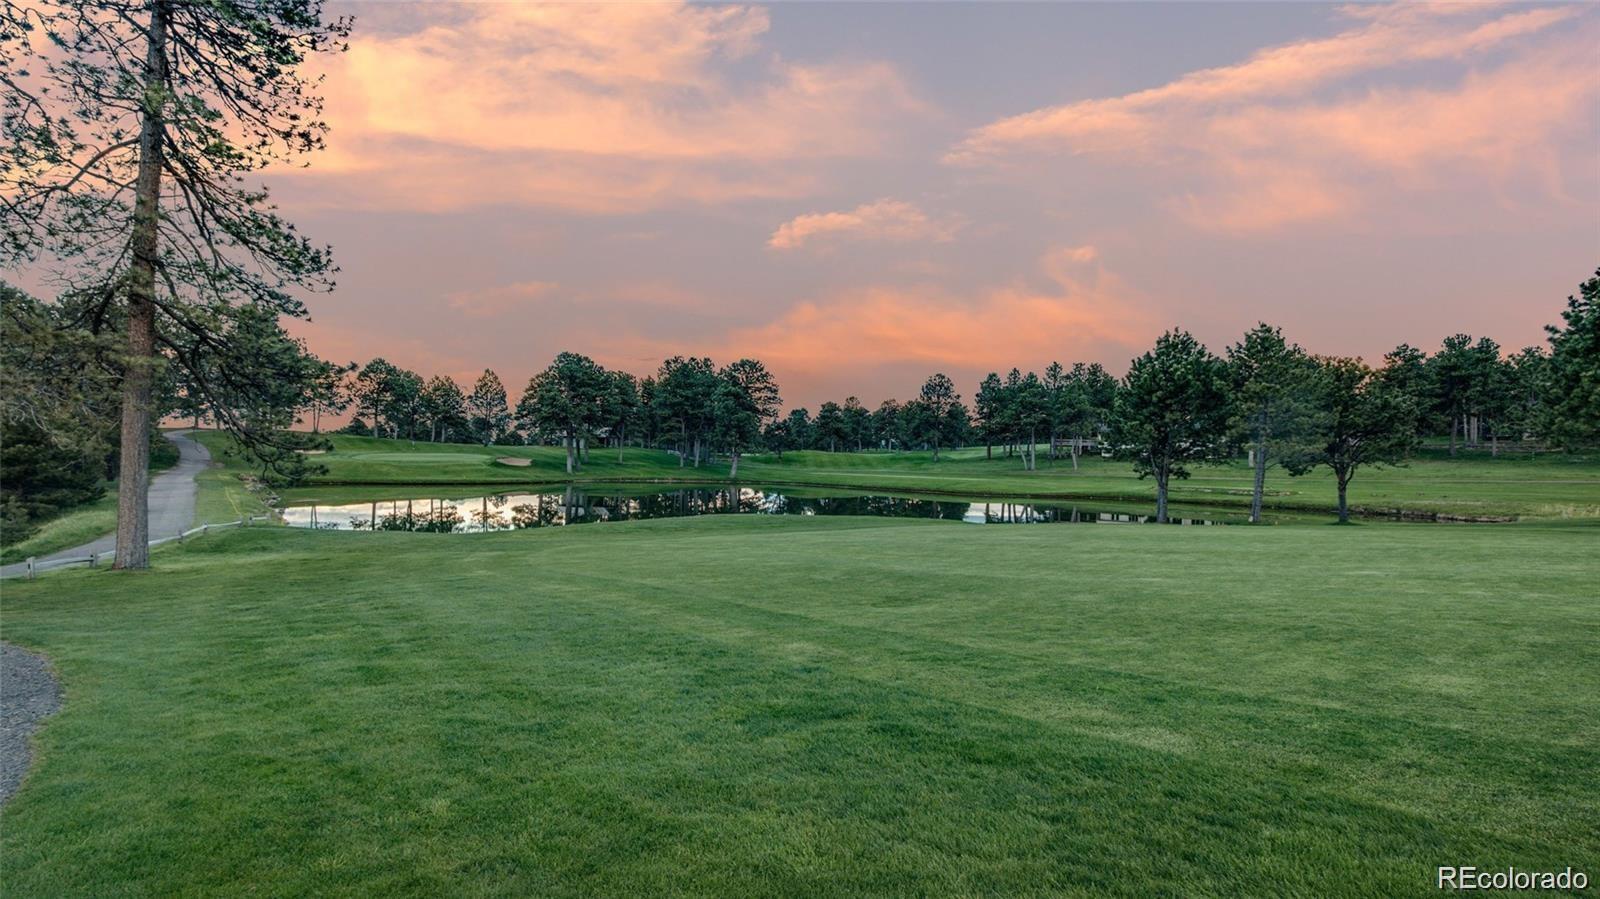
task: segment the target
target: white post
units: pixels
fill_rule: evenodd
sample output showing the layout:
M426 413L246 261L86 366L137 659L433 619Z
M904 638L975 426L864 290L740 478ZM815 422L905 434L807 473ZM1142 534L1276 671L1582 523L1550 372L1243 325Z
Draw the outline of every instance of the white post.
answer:
M30 580L34 579L35 575L35 557L27 557L26 564L27 578Z

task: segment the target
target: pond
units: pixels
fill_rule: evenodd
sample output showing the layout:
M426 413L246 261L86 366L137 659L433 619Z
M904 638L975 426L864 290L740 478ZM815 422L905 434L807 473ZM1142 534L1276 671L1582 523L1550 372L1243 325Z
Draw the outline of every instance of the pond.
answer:
M295 527L340 530L392 530L449 533L477 532L714 514L798 515L844 515L940 519L979 524L1083 523L1088 524L1153 524L1152 510L1113 510L1079 505L991 500L952 500L869 494L801 495L769 488L676 489L647 492L574 487L552 492L495 494L456 499L427 498L391 499L357 503L289 505L281 510L283 523ZM1221 515L1209 518L1178 517L1174 512L1173 525L1222 525Z

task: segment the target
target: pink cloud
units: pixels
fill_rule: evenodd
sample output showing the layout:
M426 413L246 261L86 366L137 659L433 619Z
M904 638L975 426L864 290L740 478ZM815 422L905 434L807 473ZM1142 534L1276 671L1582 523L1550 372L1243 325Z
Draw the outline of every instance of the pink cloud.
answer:
M892 66L870 60L806 66L759 53L769 20L763 9L683 4L488 4L416 6L422 20L411 33L356 36L349 52L328 62L328 118L339 126L314 170L281 177L315 179L344 205L436 211L486 204L537 204L597 213L634 211L677 203L719 203L734 199L802 196L816 184L807 162L883 153L896 116L924 112Z
M1349 76L1422 61L1464 57L1522 36L1544 31L1578 14L1574 8L1544 8L1511 13L1481 24L1463 23L1458 19L1488 8L1470 4L1406 5L1367 12L1354 8L1365 20L1361 25L1329 38L1304 41L1260 51L1243 63L1193 72L1165 85L1113 98L1088 100L1009 117L974 130L947 157L952 162L980 162L986 158L1018 152L1062 149L1076 153L1147 149L1170 140L1171 121L1185 111L1200 111L1247 102L1298 97Z
M842 212L815 213L800 215L779 226L768 241L768 246L777 249L798 249L810 241L828 236L839 236L895 242L911 242L922 241L945 242L951 240L960 226L958 219L933 219L915 205L907 202L885 198Z
M1449 187L1474 195L1531 175L1550 196L1564 198L1567 171L1592 163L1592 138L1600 89L1600 70L1591 64L1597 31L1576 7L1540 8L1484 17L1487 7L1464 5L1356 8L1363 24L1330 38L1265 50L1237 65L1195 72L1160 87L1119 97L1078 102L1001 120L973 131L947 157L947 162L984 165L1006 159L1045 158L1057 153L1100 156L1109 166L1135 165L1180 185L1165 205L1194 227L1225 232L1264 231L1291 224L1363 215L1381 216L1405 190ZM1358 74L1376 78L1408 63L1449 59L1468 63L1491 48L1510 48L1494 66L1470 69L1452 86L1356 87L1344 84ZM1570 148L1590 150L1580 160Z
M1049 362L1101 358L1108 350L1117 364L1160 329L1146 299L1103 265L1093 247L1067 247L1053 250L1038 260L1036 276L990 287L971 294L957 294L935 284L850 288L796 304L765 325L733 329L720 337L688 344L641 335L621 335L607 343L615 359L662 358L678 353L709 354L720 361L749 355L761 359L778 375L792 406L825 392L836 383L883 383L885 371L914 371L924 375L938 369L965 378L981 375L980 368L998 358L1041 367Z

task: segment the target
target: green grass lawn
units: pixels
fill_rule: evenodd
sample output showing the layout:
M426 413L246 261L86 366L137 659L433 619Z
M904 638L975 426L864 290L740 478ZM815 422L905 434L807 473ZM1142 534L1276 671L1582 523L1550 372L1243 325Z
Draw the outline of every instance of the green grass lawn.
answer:
M740 466L741 482L774 486L840 487L870 491L974 497L1091 500L1154 506L1154 482L1135 477L1128 463L1086 456L1076 472L1066 460L1027 473L1018 459L986 459L982 448L946 452L936 464L929 453L786 453L781 461L769 455L748 455ZM1427 450L1404 467L1360 470L1350 491L1356 509L1549 519L1600 517L1600 460L1587 456L1490 454L1475 450L1450 459L1443 451ZM330 491L331 487L423 486L442 493L460 486L521 486L565 482L562 450L554 447L490 447L434 444L339 436L333 452L316 457L329 471L313 479L313 488L284 491L286 499L373 498L372 490ZM681 469L669 453L629 448L619 463L615 451L595 449L578 482L680 481L713 482L727 479L725 462ZM1200 467L1188 481L1174 482L1171 501L1194 507L1247 507L1251 473L1241 465ZM1269 475L1267 505L1279 510L1328 512L1337 499L1332 478L1322 470L1295 479L1278 470ZM496 461L507 456L531 459L529 467L514 467ZM207 435L217 451L225 438Z
M7 895L731 895L1083 893L1122 895L1433 895L1436 865L1593 868L1599 856L1600 608L1593 585L1600 530L1586 525L1229 528L985 527L901 519L718 517L464 536L250 529L158 550L150 574L69 571L5 586L0 605L6 638L49 654L65 682L66 706L38 736L39 766L6 810L0 861Z

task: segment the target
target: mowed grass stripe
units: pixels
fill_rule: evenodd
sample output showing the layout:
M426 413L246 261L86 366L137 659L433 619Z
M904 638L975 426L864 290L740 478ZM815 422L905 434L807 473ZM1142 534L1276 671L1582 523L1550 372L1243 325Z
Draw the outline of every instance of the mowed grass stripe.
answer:
M1381 709L1311 691L1268 693L1260 683L1206 684L1205 665L1183 673L1152 673L1149 665L1117 664L975 636L944 626L930 607L900 608L890 586L892 614L873 617L874 605L834 611L833 606L773 609L760 604L758 592L740 604L750 617L771 619L728 634L735 642L772 630L809 638L786 646L801 655L815 651L828 665L917 687L927 670L960 672L955 680L984 706L1088 728L1101 735L1170 750L1252 750L1260 757L1253 764L1303 766L1316 759L1337 760L1340 768L1303 772L1324 776L1339 773L1361 783L1391 754L1401 754L1396 766L1430 765L1432 781L1456 777L1466 784L1483 770L1456 765L1457 756L1479 765L1503 757L1503 793L1481 808L1484 820L1508 821L1508 807L1532 798L1534 808L1582 789L1579 783L1562 784L1553 795L1541 795L1541 786L1557 786L1550 776L1593 757L1594 723L1579 707L1544 708L1540 725L1560 724L1571 729L1538 738L1498 715L1478 721L1472 708L1435 708L1436 691L1396 684ZM1330 661L1317 647L1338 635L1317 632L1360 625L1346 614L1330 622L1286 620L1263 632L1260 619L1234 614L1231 624L1247 634L1205 664L1212 667L1247 656L1253 647L1275 646L1268 663L1280 671L1298 658L1308 668ZM608 582L602 574L593 587L604 602L632 595L671 598L656 612L663 626L729 630L727 601L708 606L699 599L703 591L721 596L711 583L688 588L652 581L648 593L602 589ZM1133 624L1129 652L1118 661L1135 662L1139 644L1156 646L1173 637L1152 617L1130 622L1125 613L1129 597L1113 593L1095 595L1055 621L1070 621L1085 607L1122 602L1122 624ZM1032 590L1025 577L982 577L975 592L1004 597L1020 596ZM940 567L960 567L936 558L923 560L923 572L892 571L891 585L926 584ZM1542 650L1555 658L1584 650L1585 635L1555 635ZM1253 538L1238 532L1211 531L1188 539L1222 543ZM1384 639L1389 626L1378 620L1360 634L1362 642ZM1437 807L1436 781L1410 800ZM852 665L866 646L877 650L871 669ZM1228 613L1209 597L1198 597L1207 615ZM980 614L1004 614L1004 601L973 609ZM986 535L1000 547L1020 539L991 531ZM874 585L837 572L871 596ZM1533 691L1550 671L1548 667L1526 683ZM1437 581L1431 591L1450 592L1457 584ZM1574 687L1599 686L1591 672ZM1102 708L1108 704L1129 713L1109 717ZM1059 535L1033 529L1040 543ZM1070 633L1058 635L1070 647ZM1088 696L1098 703L1073 702ZM1564 722L1551 713L1567 712Z

